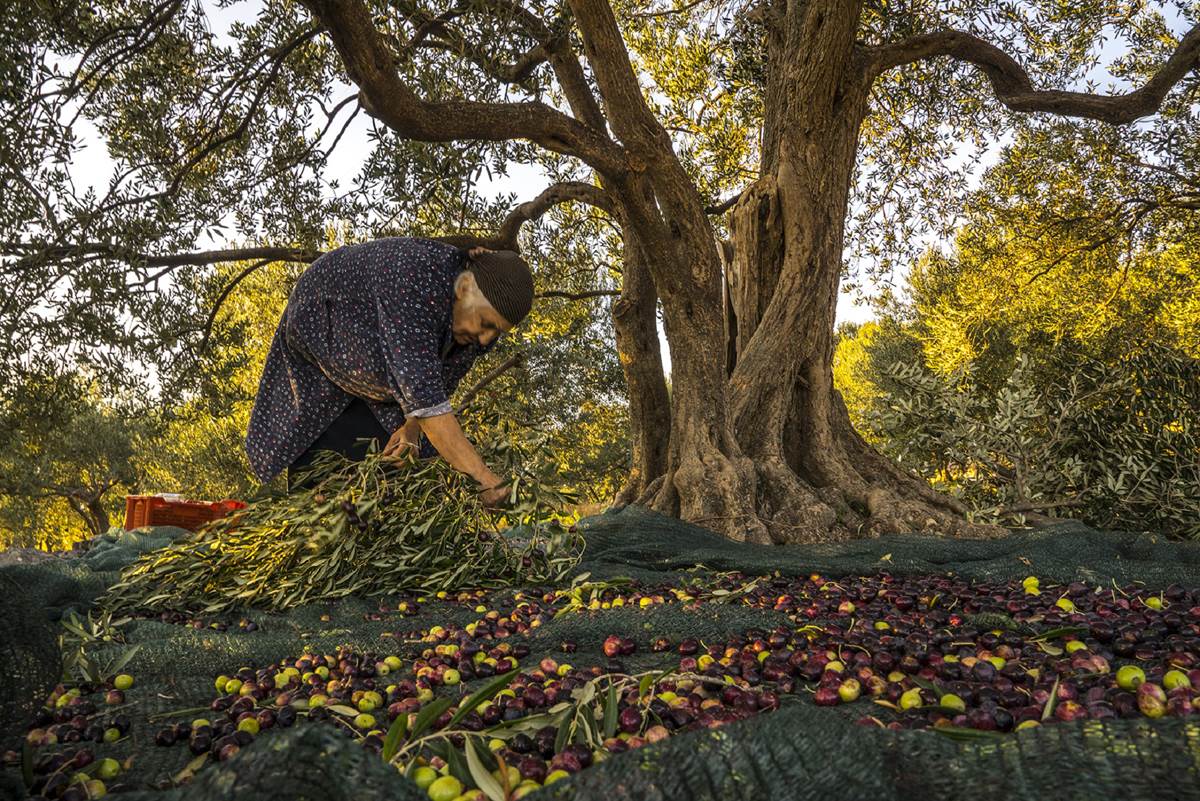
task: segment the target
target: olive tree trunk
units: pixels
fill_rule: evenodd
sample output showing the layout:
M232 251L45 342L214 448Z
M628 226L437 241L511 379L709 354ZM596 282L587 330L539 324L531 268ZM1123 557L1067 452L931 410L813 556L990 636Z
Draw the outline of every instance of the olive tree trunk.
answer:
M671 459L662 485L642 499L654 508L706 525L734 539L776 543L839 540L894 531L932 531L963 536L988 536L997 530L967 523L962 508L874 451L854 430L832 379L833 327L844 242L844 225L861 123L866 112L870 79L853 46L860 8L857 2L824 3L787 11L768 9L768 58L762 177L741 198L731 213L731 253L725 260L725 297L667 279L657 287L664 300L673 367ZM728 375L721 398L714 398L716 375ZM712 341L717 325L727 339Z
M105 490L96 491L72 491L64 496L72 510L80 517L87 527L92 539L106 532L110 526L110 519L102 501Z

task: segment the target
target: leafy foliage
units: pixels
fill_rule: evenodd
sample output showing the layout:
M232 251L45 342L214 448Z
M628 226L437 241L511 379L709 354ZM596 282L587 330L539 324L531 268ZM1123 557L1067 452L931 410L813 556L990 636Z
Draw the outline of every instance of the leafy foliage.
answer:
M1004 520L1037 512L1079 517L1097 527L1121 530L1145 530L1200 539L1200 397L1200 364L1196 359L1164 347L1152 347L1112 364L1055 352L1062 370L1047 382L1022 355L997 391L991 391L968 369L941 375L920 364L892 363L887 374L898 390L869 413L868 424L885 452L969 504L978 516Z
M63 656L63 681L75 683L82 682L101 683L118 674L138 652L139 646L133 645L102 658L96 654L113 644L125 642L122 629L132 618L118 617L109 612L88 612L84 619L71 610L67 610L61 621L61 630L58 637L59 649Z
M264 363L290 290L304 265L273 262L249 274L228 296L213 321L204 356L192 362L194 390L168 404L160 413L162 433L146 444L138 457L138 468L147 491L182 491L198 498L249 497L260 489L246 459L244 440ZM214 308L218 297L231 280L251 265L235 262L218 266L198 290L201 308Z
M1189 102L1171 102L1157 121L1125 131L1097 125L1026 119L964 206L966 217L949 252L930 249L911 262L906 299L890 296L879 321L842 332L834 374L859 429L877 446L988 517L1030 513L1066 514L1106 528L1166 531L1179 536L1196 536L1198 449L1200 338L1200 267L1193 256L1198 234L1195 138L1181 133L1196 111Z
M44 548L77 538L72 533L81 530L93 536L106 531L122 490L136 488L138 476L134 461L138 438L153 431L153 426L132 413L128 407L100 398L97 388L78 372L56 375L27 375L0 400L0 545Z
M1087 143L1105 140L1125 154L1128 176L1137 178L1124 188L1164 185L1163 166L1173 170L1194 188L1198 169L1194 131L1197 74L1188 75L1154 118L1121 128L1051 116L1018 114L991 101L986 78L980 70L953 59L920 60L885 74L872 88L872 112L861 132L855 185L847 221L847 278L843 287L861 294L875 281L887 288L901 285L905 268L933 241L952 239L958 226L973 219L968 203L987 203L988 194L969 191L996 147L1012 141L1057 140L1056 148L1025 149L1025 159L999 154L1011 173L1025 173L1030 200L1056 203L1060 186L1045 179L1048 167L1115 192L1108 179L1113 147L1097 149ZM1196 10L1183 4L1139 4L1135 7L1109 0L1088 0L1066 6L1057 2L944 3L933 0L902 6L879 2L865 3L862 27L865 41L886 42L930 31L953 29L971 33L1018 57L1036 87L1067 86L1083 91L1123 92L1147 79L1170 52L1177 35L1196 20ZM1027 225L1037 219L1034 207L1023 204ZM1119 58L1110 57L1113 43L1121 43ZM1136 191L1116 196L1139 197Z
M1197 221L1177 177L1140 165L1136 144L1094 130L1023 132L967 203L968 223L958 231L953 252L928 251L911 266L908 301L892 303L880 321L844 331L835 360L835 377L856 423L874 444L988 517L1049 513L1079 517L1094 526L1171 532L1180 536L1200 536L1196 526L1200 355L1200 269L1191 255Z
M401 465L376 453L355 464L333 453L319 460L313 470L321 477L312 489L265 498L200 530L196 535L160 551L151 552L127 569L101 602L104 609L193 609L209 613L248 605L281 610L306 603L357 594L376 596L407 590L430 592L468 587L489 587L552 580L574 565L581 553L578 539L560 526L556 513L569 499L545 484L527 453L509 439L490 443L483 451L515 479L505 522L526 529L521 542L496 533L474 490L473 482L438 460Z

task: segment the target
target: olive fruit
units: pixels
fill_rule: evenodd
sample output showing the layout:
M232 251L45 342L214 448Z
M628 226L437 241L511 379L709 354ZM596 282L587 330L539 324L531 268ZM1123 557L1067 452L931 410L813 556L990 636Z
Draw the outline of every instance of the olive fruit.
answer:
M1164 674L1162 681L1163 688L1169 692L1170 691L1179 688L1191 688L1191 682L1187 674L1182 671L1173 669Z
M1136 689L1140 685L1146 681L1145 672L1139 667L1131 665L1127 665L1122 667L1117 671L1116 678L1117 685L1123 689L1130 690Z
M439 777L437 771L430 767L426 766L419 766L414 769L411 778L417 785L420 789L425 790Z
M1138 707L1146 717L1155 718L1161 717L1166 713L1167 701L1166 695L1161 686L1148 682L1144 682L1138 686L1136 693Z
M426 791L432 801L451 801L462 793L463 786L459 780L453 776L442 776L434 781L428 786Z
M814 695L814 704L825 706L833 706L838 704L841 700L841 696L837 687L823 686L818 687Z
M540 783L544 781L547 777L548 769L546 762L540 758L535 756L527 756L518 761L517 768L521 777L526 780L531 780Z
M630 706L622 709L618 715L618 724L620 731L628 733L635 733L641 728L643 719L641 711L635 707Z
M966 707L965 703L961 697L953 693L944 693L939 700L939 705L944 708L959 713L965 712Z

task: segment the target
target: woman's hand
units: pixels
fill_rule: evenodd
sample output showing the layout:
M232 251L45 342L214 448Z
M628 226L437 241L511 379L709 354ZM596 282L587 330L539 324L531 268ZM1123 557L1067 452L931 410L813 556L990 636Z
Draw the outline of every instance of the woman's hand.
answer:
M506 482L499 485L486 489L480 490L480 500L484 507L490 510L498 510L506 506L510 495L510 487Z
M418 422L414 419L405 423L392 434L383 450L383 455L399 460L407 458L416 459L419 453L419 441L421 430Z

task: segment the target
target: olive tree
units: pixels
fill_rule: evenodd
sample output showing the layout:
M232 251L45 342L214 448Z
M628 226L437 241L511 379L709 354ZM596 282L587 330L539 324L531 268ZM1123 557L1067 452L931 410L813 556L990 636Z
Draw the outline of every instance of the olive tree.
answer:
M310 260L321 245L315 225L329 215L371 220L378 232L398 218L431 234L454 234L455 223L422 199L418 187L460 186L482 163L539 162L553 181L545 191L506 211L475 209L497 229L482 244L513 244L523 223L566 201L588 205L620 232L621 292L613 307L616 344L628 383L633 466L623 497L744 541L791 543L917 528L965 535L990 533L965 519L963 507L875 451L854 430L831 378L834 310L848 246L904 244L914 209L934 216L962 182L951 159L954 139L999 136L1021 115L1035 114L1127 125L1193 93L1200 37L1194 8L1181 10L1193 28L1174 37L1158 9L1095 0L1074 5L804 0L659 4L610 0L268 0L254 24L234 29L235 46L215 46L200 8L182 0L61 6L58 20L18 20L35 43L19 94L31 134L6 155L27 185L12 210L36 236L9 236L7 270L89 285L94 297L131 284L152 287L162 270L232 257L191 248L199 235L228 219L248 238L270 228L283 243L243 249L238 258ZM316 116L334 127L343 109L370 114L389 146L372 155L363 184L391 189L389 216L380 220L362 192L326 196L310 190L326 163L304 128ZM52 187L65 183L55 156L70 138L45 116L62 110L65 92L71 108L93 107L113 153L132 177L114 184L107 198L66 205ZM1072 89L1091 67L1099 40L1116 30L1134 48L1120 68L1136 89L1112 94ZM82 54L71 73L45 75L45 49ZM671 354L670 393L663 374L655 326L658 306ZM171 317L170 303L135 296L139 314L155 320ZM118 340L128 332L98 319ZM343 97L331 93L345 81L354 89Z
M152 433L153 425L131 413L128 408L99 396L95 384L79 373L52 376L26 375L0 403L0 543L12 546L64 547L79 537L80 532L93 537L103 533L115 522L111 514L119 509L121 490L137 491L138 474L134 463L138 440ZM69 510L69 520L56 512L63 508Z

